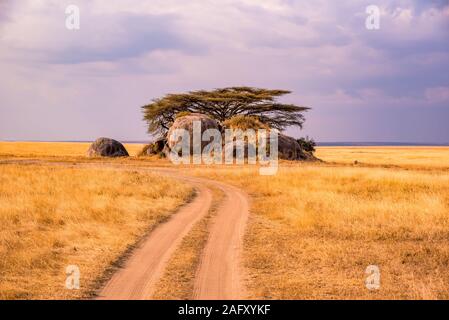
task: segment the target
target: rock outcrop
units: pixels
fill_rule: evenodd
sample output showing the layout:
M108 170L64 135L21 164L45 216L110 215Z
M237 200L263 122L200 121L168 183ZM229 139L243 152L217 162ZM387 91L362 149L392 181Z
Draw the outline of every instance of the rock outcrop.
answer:
M139 152L138 156L145 156L160 155L164 152L164 148L166 147L167 140L164 138L160 138L156 140L147 145L146 144L140 152Z
M123 145L119 142L115 140L108 138L99 138L90 146L87 152L87 157L125 157L129 156L128 152Z
M300 145L297 140L292 137L282 134L278 134L278 159L289 160L312 161L318 160L313 154L313 153L305 151ZM245 158L248 154L248 148L249 146L248 141L245 140L243 150L244 150ZM271 141L269 136L268 138L267 143L267 150L269 150ZM234 144L233 151L233 155L235 158L237 148ZM256 151L252 144L252 154L255 155Z
M167 134L167 144L168 150L172 150L176 145L178 141L173 134L176 129L183 129L188 131L190 136L190 140L191 154L193 149L192 143L193 139L193 125L195 121L200 122L201 126L201 135L208 129L216 129L221 130L221 128L217 121L210 117L206 115L197 113L192 113L175 119L173 124L170 128ZM206 142L202 142L201 150L210 142Z
M292 137L282 134L278 134L278 145L279 159L290 160L296 160L313 161L318 159L311 153L304 151L301 147L299 143Z
M140 155L144 155L165 154L168 158L171 150L176 147L178 140L173 134L176 129L184 129L189 133L190 139L190 153L193 154L193 125L196 120L201 124L201 136L206 129L218 129L222 134L222 142L225 143L224 134L224 128L237 129L245 130L246 126L256 131L259 129L265 129L270 130L268 127L250 117L246 120L244 116L233 117L232 121L225 122L223 127L215 120L207 115L196 113L191 113L177 117L168 132L166 139L162 138L146 146ZM303 149L295 138L282 134L278 134L278 155L279 159L290 160L313 161L319 160L314 156L312 152L308 152ZM244 155L248 156L248 142L244 141ZM201 150L211 142L203 140ZM236 157L236 148L234 145L233 152L233 156ZM225 149L223 144L223 156ZM268 137L268 144L271 142Z

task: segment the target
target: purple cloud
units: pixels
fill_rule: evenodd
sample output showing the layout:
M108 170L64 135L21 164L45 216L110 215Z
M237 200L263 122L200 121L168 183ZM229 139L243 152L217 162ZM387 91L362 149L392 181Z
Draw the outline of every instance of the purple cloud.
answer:
M307 134L321 141L340 140L388 140L449 142L447 89L449 85L449 5L447 1L379 0L381 29L372 31L365 29L366 7L371 1L344 0L340 1L320 0L311 2L288 0L225 0L218 2L168 0L128 1L52 1L38 2L26 0L18 2L0 2L0 139L90 139L103 135L135 140L147 139L139 107L164 93L234 85L246 85L289 89L295 93L285 101L312 106L304 132L293 131L294 135ZM64 9L67 4L78 4L81 10L81 30L74 32L66 30Z

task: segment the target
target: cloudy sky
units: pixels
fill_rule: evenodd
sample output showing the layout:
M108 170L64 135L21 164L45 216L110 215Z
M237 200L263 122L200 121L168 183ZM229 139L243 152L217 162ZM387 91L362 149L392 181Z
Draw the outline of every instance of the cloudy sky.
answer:
M103 135L122 140L148 140L140 108L152 99L168 93L240 85L293 90L283 101L312 107L303 130L288 130L291 135L309 135L320 141L356 141L449 142L449 0L432 1L428 0L320 0L310 1L288 0L76 0L0 0L0 140L91 140ZM368 30L365 25L367 5L378 5L380 13L380 30ZM80 8L80 30L66 29L66 7L72 3Z

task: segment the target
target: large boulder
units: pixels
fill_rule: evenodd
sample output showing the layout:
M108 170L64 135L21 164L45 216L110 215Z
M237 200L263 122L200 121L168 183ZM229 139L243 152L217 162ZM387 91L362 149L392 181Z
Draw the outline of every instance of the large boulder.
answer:
M292 137L282 134L278 134L278 150L279 154L278 155L280 159L291 160L305 160L312 161L317 159L313 154L302 149L300 145L297 140Z
M90 146L87 152L87 157L125 157L129 156L128 152L123 145L119 142L115 140L108 138L99 138Z
M147 145L145 145L141 152L140 151L139 156L144 156L159 155L163 154L167 141L165 138L159 138Z
M177 117L167 134L166 144L164 145L165 141L151 145L145 150L149 154L153 154L156 149L158 153L163 146L163 153L168 156L170 151L176 146L178 141L172 134L177 129L184 129L188 131L190 136L190 152L192 155L193 149L192 143L193 141L193 123L198 120L201 124L201 134L208 129L216 129L222 132L222 128L219 123L212 118L206 115L197 113L191 113ZM318 160L312 152L308 152L303 149L295 138L282 134L278 134L278 155L279 159L290 160L300 160L311 161ZM269 131L269 127L265 125L255 118L244 116L237 116L227 121L223 124L224 128L245 130L246 129L253 129L257 132L258 129L265 129ZM248 156L248 143L245 139L244 146L244 155ZM201 150L211 142L203 140ZM233 147L233 156L236 157L236 146ZM224 134L221 141L225 143ZM224 144L223 146L223 154L225 151ZM270 143L268 138L268 144Z
M175 147L178 141L173 134L175 129L183 129L188 131L190 136L191 154L193 149L193 125L195 121L200 122L201 126L201 135L208 129L214 129L221 130L220 126L217 121L210 117L206 115L197 113L192 113L176 118L173 124L170 128L167 134L167 146L166 151L171 150ZM210 143L206 141L207 142L202 142L201 150Z
M278 153L279 159L292 160L316 160L312 153L305 151L297 141L297 140L293 138L283 134L278 134ZM238 115L224 122L224 127L232 129L242 129L240 130L252 129L256 131L256 134L258 129L266 129L269 133L270 129L269 126L261 122L257 117ZM248 153L248 143L246 140L244 143L244 150L246 156ZM236 147L234 147L234 157L236 154ZM268 141L269 144L269 138Z
M278 134L278 158L285 160L292 160L313 161L318 160L313 154L313 153L305 151L296 140L292 137L282 134ZM248 154L249 143L245 140L243 149L245 158ZM270 149L270 138L268 135L267 148L267 153ZM233 156L236 157L236 150L237 148L234 144L233 151ZM255 156L256 151L253 146L252 152Z
M319 160L312 154L314 153L305 151L297 141L297 140L292 137L282 134L278 134L278 158L285 160L293 160L312 161ZM249 152L250 147L248 142L245 138L243 145L243 151L246 158ZM237 147L234 142L233 151L233 156L236 157L237 153ZM256 153L255 145L251 144L251 151L254 156ZM267 153L270 149L270 136L268 136L267 147ZM256 131L256 144L257 146L257 128ZM222 152L225 152L224 148Z

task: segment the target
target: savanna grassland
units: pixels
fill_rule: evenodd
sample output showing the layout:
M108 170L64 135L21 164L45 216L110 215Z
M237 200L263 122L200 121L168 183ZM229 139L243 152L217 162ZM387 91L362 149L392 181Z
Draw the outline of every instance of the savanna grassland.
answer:
M334 167L322 165L285 166L275 177L259 176L255 168L213 170L206 172L198 168L196 174L226 181L244 188L252 197L253 205L245 242L245 264L248 275L247 283L253 298L274 299L383 299L418 299L449 298L449 178L449 172L422 172L395 169L352 167ZM365 269L370 265L377 265L381 271L381 289L370 291L365 286Z
M317 150L316 155L328 163L314 164L297 164L283 162L277 176L260 176L256 167L197 169L195 174L225 181L239 186L248 191L253 200L252 211L245 242L245 264L248 275L247 283L253 298L288 299L449 299L449 147L362 147L352 148L324 147ZM369 290L365 287L366 269L370 265L378 265L382 277L380 290Z
M45 166L10 164L1 164L0 172L0 299L27 299L86 298L91 296L93 292L126 252L146 233L173 214L176 208L187 200L191 195L192 190L188 185L152 174L132 171L118 171L110 169L85 169L56 166ZM65 289L66 269L67 265L78 265L81 275L81 290L69 290Z
M84 158L86 154L86 150L90 147L90 143L52 142L0 142L0 158L33 158L37 157L42 158ZM123 144L131 156L135 156L142 148L142 144Z
M368 166L383 166L423 170L436 169L445 169L449 170L449 147L415 147L404 146L386 147L323 147L317 148L316 156L328 162L334 162L340 164L353 164L356 160L358 164Z
M251 196L251 213L245 236L244 256L247 284L251 298L282 299L449 299L449 148L443 147L327 147L318 149L316 154L325 163L305 163L281 162L278 174L274 176L260 176L256 166L216 166L174 167L187 174L211 178L239 186ZM110 179L112 169L97 170L12 164L0 164L0 276L0 298L65 297L85 297L89 292L69 293L63 288L65 264L79 264L89 278L85 284L90 290L113 261L150 228L161 221L191 194L189 187L152 175L126 171L114 172L114 179ZM175 294L178 298L189 297L194 267L198 262L198 252L204 244L209 217L194 227L181 246L186 251L172 258L164 282L183 277ZM0 161L15 158L47 159L54 157L72 162L87 161L83 156L88 145L64 144L48 144L42 149L37 142L18 153L22 146L0 144ZM365 269L370 265L377 265L382 273L380 290L368 290L365 286ZM127 160L116 160L125 166L172 166L167 160L131 157ZM131 154L136 154L141 145L126 146ZM166 288L159 293L162 298L167 294ZM101 160L95 159L95 165L101 165Z

